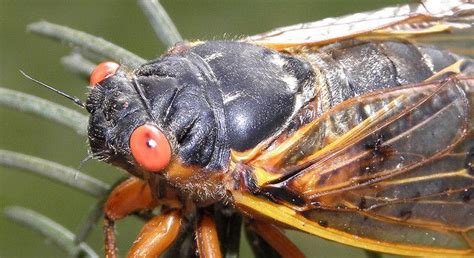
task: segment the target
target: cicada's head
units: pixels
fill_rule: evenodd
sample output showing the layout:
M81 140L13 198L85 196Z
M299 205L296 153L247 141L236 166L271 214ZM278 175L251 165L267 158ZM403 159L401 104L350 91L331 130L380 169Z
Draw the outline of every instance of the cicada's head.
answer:
M94 157L123 168L136 176L145 177L145 173L159 173L169 177L191 177L196 170L220 170L228 158L228 148L224 137L219 134L219 119L223 119L222 103L212 98L207 90L215 82L206 69L195 63L192 56L169 55L148 63L132 71L114 64L100 64L91 77L91 89L85 106L90 114L88 137L91 150Z

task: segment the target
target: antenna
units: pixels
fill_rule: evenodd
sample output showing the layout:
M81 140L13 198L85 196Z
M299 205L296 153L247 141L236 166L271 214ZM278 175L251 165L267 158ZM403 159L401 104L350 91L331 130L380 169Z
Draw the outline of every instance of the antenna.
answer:
M71 100L80 107L85 108L85 104L78 98L70 95L57 89L42 82L38 80L33 78L21 70L19 70L21 74L27 78L28 79L50 90Z

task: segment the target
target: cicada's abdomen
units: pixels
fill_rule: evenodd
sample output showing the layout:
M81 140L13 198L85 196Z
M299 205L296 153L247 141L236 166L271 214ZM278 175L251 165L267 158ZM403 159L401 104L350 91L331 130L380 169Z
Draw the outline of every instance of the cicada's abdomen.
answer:
M370 42L351 40L329 45L311 52L303 52L300 57L310 62L319 75L317 84L318 98L318 107L320 111L324 112L344 101L351 98L380 90L418 83L422 82L441 70L457 61L459 57L447 51L440 50L429 46L415 45L404 41ZM375 109L362 109L356 113L338 117L334 123L333 131L340 131L356 125L372 114Z
M421 46L399 41L377 42L367 42L351 40L329 45L312 52L303 53L301 57L311 62L316 69L323 75L318 86L320 90L324 109L330 108L347 99L367 93L386 88L391 88L421 82L428 78L437 72L457 61L458 57L449 52L433 48L429 46Z

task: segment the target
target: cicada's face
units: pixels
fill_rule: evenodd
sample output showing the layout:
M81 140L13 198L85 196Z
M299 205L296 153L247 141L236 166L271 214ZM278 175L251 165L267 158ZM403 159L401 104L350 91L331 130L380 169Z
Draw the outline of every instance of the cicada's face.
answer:
M168 139L173 137L165 135L160 127L159 120L155 120L151 110L147 109L145 101L140 95L135 84L147 85L147 77L138 78L131 72L117 66L108 72L103 69L109 69L110 63L105 63L98 66L91 77L91 85L94 85L90 91L86 106L90 116L88 131L88 137L91 150L94 156L109 163L119 166L138 176L142 176L143 171L159 171L164 169L170 162L172 150ZM166 94L166 89L160 92Z
M201 58L191 53L187 55L169 55L145 64L133 71L117 67L107 72L107 65L100 64L91 77L92 87L86 105L90 115L88 137L92 153L95 157L125 169L135 175L142 177L144 172L158 172L165 174L168 166L181 167L186 171L203 169L214 170L225 162L221 154L226 148L224 135L219 140L216 113L217 107L212 105L212 97L206 88L215 87L216 82L209 70L204 67Z

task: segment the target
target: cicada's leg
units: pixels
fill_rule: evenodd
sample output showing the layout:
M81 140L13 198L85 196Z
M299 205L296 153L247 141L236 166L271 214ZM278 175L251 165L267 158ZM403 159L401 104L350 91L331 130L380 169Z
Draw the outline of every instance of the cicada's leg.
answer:
M216 204L214 207L213 217L216 225L218 234L220 241L221 253L226 257L239 257L240 242L241 234L242 222L243 218L240 212L236 211L225 206L226 205Z
M134 212L149 208L155 207L156 203L153 198L150 188L147 183L137 178L133 177L116 186L110 194L104 206L105 219L104 220L105 250L106 257L111 258L116 257L116 249L114 227L115 221L125 217Z
M251 224L247 220L244 224L244 230L246 238L250 246L253 253L256 258L281 258L281 255L270 245L261 237L259 236L251 226Z
M267 244L283 258L301 258L306 257L283 233L280 229L273 225L264 222L258 221L251 221L246 224L246 231L248 236L250 236L251 240L250 244L254 250L259 250L261 246ZM269 257L268 254L264 254L264 257ZM258 237L253 236L254 232Z
M215 222L213 218L208 214L204 212L200 217L197 223L196 230L196 239L198 252L200 257L213 258L218 258L222 257L218 235Z
M195 221L193 215L189 216L184 216L179 234L170 247L169 246L164 254L159 257L164 258L174 258L178 257L189 258L198 258L197 250L194 231L195 225Z
M158 257L172 244L179 234L183 220L181 212L176 209L172 209L157 216L148 221L143 227L127 256L128 257Z

